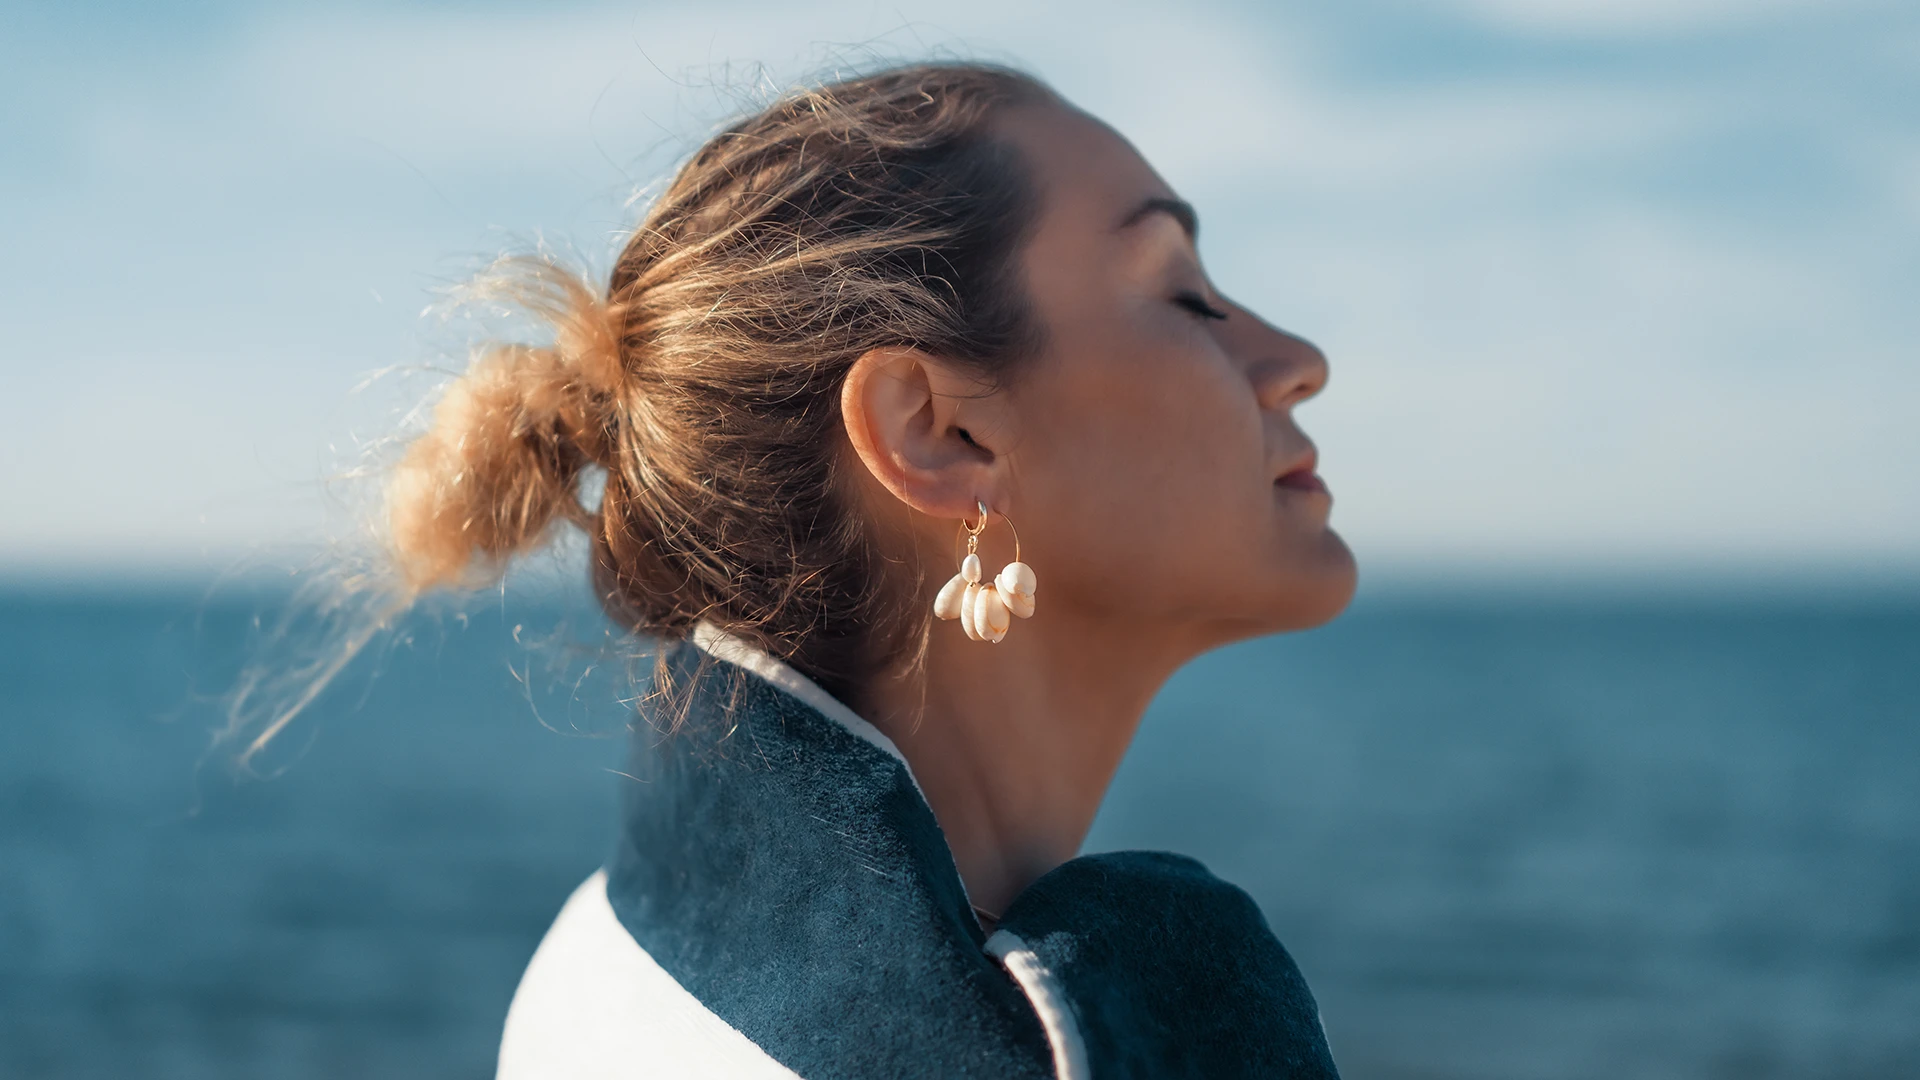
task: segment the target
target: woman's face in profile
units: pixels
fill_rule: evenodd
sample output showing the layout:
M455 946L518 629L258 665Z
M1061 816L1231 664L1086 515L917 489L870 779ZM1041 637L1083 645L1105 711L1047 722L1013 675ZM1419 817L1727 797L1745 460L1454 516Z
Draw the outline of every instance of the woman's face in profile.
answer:
M1190 210L1129 144L1100 122L1065 106L1037 106L1009 112L1000 128L1029 161L1043 209L1021 259L1025 284L1046 343L1009 392L1018 433L1010 446L1014 516L1049 601L1105 618L1149 620L1201 646L1248 635L1316 625L1335 616L1351 598L1357 576L1353 557L1328 524L1332 498L1318 478L1315 447L1294 420L1293 408L1324 387L1327 359L1313 345L1274 328L1216 291L1198 261Z

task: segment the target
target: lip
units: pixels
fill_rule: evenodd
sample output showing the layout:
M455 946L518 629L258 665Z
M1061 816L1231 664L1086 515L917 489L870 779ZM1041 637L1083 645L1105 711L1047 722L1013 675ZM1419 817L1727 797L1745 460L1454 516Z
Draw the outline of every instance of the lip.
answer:
M1309 448L1308 452L1274 480L1275 486L1289 490L1330 495L1330 491L1323 480L1317 473L1317 451Z
M1310 468L1294 469L1275 480L1275 486L1291 490L1323 494L1330 494L1328 487L1319 475Z

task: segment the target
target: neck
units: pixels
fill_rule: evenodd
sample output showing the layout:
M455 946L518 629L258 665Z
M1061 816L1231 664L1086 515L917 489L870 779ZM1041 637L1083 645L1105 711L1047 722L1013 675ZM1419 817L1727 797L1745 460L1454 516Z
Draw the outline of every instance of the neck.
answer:
M1113 631L1116 620L1084 618L1045 608L1034 620L1019 620L999 645L969 641L955 624L936 623L925 664L906 677L881 679L864 696L862 712L893 740L907 759L944 833L974 905L997 916L1033 880L1076 855L1148 703L1186 656L1184 651Z

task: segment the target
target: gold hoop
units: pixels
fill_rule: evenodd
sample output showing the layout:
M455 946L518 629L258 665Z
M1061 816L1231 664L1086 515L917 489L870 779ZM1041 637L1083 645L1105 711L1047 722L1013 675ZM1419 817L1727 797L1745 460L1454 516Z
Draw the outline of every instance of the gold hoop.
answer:
M978 524L969 524L964 517L960 521L962 532L956 534L956 555L959 550L960 540L963 535L968 538L968 551L972 552L977 545L978 537L982 535L990 522L993 513L981 501L975 500L980 514ZM1015 549L1013 562L1021 562L1021 546L1017 529L1005 514L1000 514L1000 519L1005 522L1013 538Z
M988 524L991 513L982 501L976 499L976 505L979 512L979 521L977 525L969 525L963 515L961 524L969 536L977 536L984 531Z

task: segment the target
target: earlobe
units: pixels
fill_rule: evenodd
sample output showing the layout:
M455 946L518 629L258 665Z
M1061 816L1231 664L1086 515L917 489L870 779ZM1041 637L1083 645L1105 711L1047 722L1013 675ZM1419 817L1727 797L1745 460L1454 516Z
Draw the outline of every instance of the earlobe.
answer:
M939 518L961 518L970 513L977 499L992 495L1002 463L962 422L975 419L961 412L987 414L991 397L978 381L918 349L903 347L870 350L854 362L842 386L841 403L843 422L853 452L881 486L911 509Z

